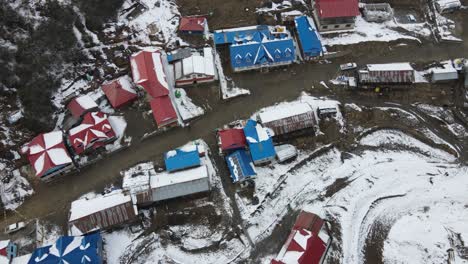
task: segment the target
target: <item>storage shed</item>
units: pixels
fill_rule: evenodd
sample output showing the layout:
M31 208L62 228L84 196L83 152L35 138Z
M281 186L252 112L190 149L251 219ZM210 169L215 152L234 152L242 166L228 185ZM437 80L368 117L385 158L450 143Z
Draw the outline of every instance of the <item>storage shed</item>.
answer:
M150 177L150 184L152 192L152 197L154 202L175 198L198 193L210 191L211 187L210 182L210 176L206 165L201 166L172 173L166 172L156 174L158 175Z
M82 117L85 113L98 110L99 108L95 101L89 96L87 95L81 95L83 96L79 96L75 97L68 103L67 108L69 110L73 117L78 118Z
M137 92L133 89L129 76L125 76L108 82L103 83L102 88L103 91L111 104L113 108L119 108L124 106L128 104L137 99Z
M268 163L274 160L276 154L274 148L272 139L267 130L255 121L250 118L244 128L244 132L249 148L252 159L255 165L258 165Z
M172 150L165 153L164 158L166 169L167 171L171 172L185 169L198 166L200 165L199 153L196 145L191 145L183 148L179 149Z
M222 151L229 151L238 149L245 148L247 143L246 140L245 135L243 130L239 128L235 128L231 129L228 129L218 130L217 134L218 138L218 144L220 147Z
M246 152L246 151L241 149L234 152L227 156L226 157L226 162L231 175L231 178L234 183L239 182L252 178L256 176L256 174L252 159Z
M68 224L70 232L75 235L85 234L100 229L106 229L123 224L129 223L137 219L138 212L136 206L134 206L130 195L124 194L122 190L114 190L111 192L103 195L99 195L91 199L82 198L71 203L69 219Z
M405 84L414 83L415 79L415 75L413 67L408 63L389 63L387 64L368 64L365 69L358 71L359 79L360 83L365 84Z
M431 68L431 78L432 82L448 81L453 80L457 80L458 78L458 72L454 67L451 61L445 61L447 62L443 62L443 64L441 67Z
M300 102L292 102L288 103L284 103L266 108L261 111L258 115L259 120L263 126L268 128L272 130L275 134L277 136L304 129L313 127L316 123L314 111L310 105L306 103Z

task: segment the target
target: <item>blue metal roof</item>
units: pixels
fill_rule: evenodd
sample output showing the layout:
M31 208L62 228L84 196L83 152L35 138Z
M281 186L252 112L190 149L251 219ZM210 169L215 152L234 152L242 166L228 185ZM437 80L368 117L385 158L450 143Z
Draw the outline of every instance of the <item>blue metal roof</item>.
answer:
M313 57L320 56L322 52L322 45L317 31L314 23L311 19L306 16L295 17L295 24L297 31L303 54L306 56L311 56Z
M245 150L238 150L225 157L226 162L230 172L232 181L235 183L252 177L256 175L256 173L252 161L251 157L247 154Z
M198 166L200 165L200 160L198 151L197 147L194 147L194 150L190 150L178 149L169 151L165 153L165 161L166 169L170 172Z
M256 66L280 63L290 63L294 61L295 57L295 49L293 41L291 38L284 38L286 39L266 40L259 42L254 42L238 45L230 45L230 52L231 66L234 68L239 68Z
M69 263L98 264L102 263L102 239L100 233L95 233L84 236L63 236L58 239L54 245L38 248L33 252L29 261L28 264L40 263L43 264L58 264Z
M255 121L250 118L244 128L244 133L246 137L249 147L252 158L254 162L259 162L267 160L274 158L276 154L271 136L268 135L267 139L263 138L260 140L257 129L265 129L259 124Z
M265 35L269 36L270 32L268 26L264 25L256 26L230 29L226 30L218 30L214 32L213 37L215 45L228 44L250 41L255 41L259 42L263 37Z

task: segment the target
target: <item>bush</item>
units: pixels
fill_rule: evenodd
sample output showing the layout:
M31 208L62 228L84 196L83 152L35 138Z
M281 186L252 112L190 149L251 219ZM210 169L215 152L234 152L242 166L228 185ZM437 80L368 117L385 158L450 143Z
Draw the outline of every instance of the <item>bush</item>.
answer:
M82 12L83 12L86 19L87 26L90 30L94 31L98 31L103 28L103 24L112 20L116 18L118 9L122 6L124 0L73 0L72 2L77 5Z

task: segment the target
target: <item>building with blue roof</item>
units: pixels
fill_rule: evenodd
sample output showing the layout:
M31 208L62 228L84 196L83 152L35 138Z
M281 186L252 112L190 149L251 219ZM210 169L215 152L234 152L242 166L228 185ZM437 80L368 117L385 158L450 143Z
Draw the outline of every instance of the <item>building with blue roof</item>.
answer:
M295 45L290 33L285 27L281 26L272 27L270 26L261 25L257 26L214 31L214 41L216 45L220 45L229 44L230 58L232 69L236 72L262 68L279 66L291 64L295 61Z
M255 121L250 118L244 128L244 132L250 151L251 156L254 163L256 165L268 163L275 159L276 152L275 151L272 138L269 134L266 128L263 127Z
M197 146L193 145L193 146L172 150L165 153L164 158L166 169L167 171L171 172L185 169L198 166L200 165L200 161L199 154Z
M323 54L323 48L318 31L317 31L313 20L306 16L295 17L295 25L298 37L298 43L304 60L310 60L319 57Z
M85 236L61 236L53 245L37 248L32 254L28 264L42 263L51 264L76 263L91 264L99 264L103 263L102 240L101 234L96 232Z
M253 178L256 174L253 163L251 157L247 154L245 150L241 149L236 151L225 157L225 159L231 175L231 178L234 183L243 181L247 179Z

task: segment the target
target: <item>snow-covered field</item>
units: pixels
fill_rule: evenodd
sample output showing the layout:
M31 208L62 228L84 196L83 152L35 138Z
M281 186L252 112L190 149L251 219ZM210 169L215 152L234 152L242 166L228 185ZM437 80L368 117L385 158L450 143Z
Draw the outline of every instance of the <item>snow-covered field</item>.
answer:
M425 24L417 23L419 24L401 24L394 21L389 21L382 23L376 23L368 22L359 15L356 19L356 26L354 31L346 33L343 33L335 37L330 37L326 34L322 35L323 44L328 46L356 44L356 43L373 41L384 42L392 41L402 39L406 39L420 41L416 36L425 38L430 36L431 32ZM407 33L403 33L399 29L403 29L409 32Z
M200 107L195 105L192 101L187 95L184 89L178 88L174 90L179 93L180 93L180 97L175 99L176 106L181 117L184 122L185 122L200 116L204 114L204 109Z

